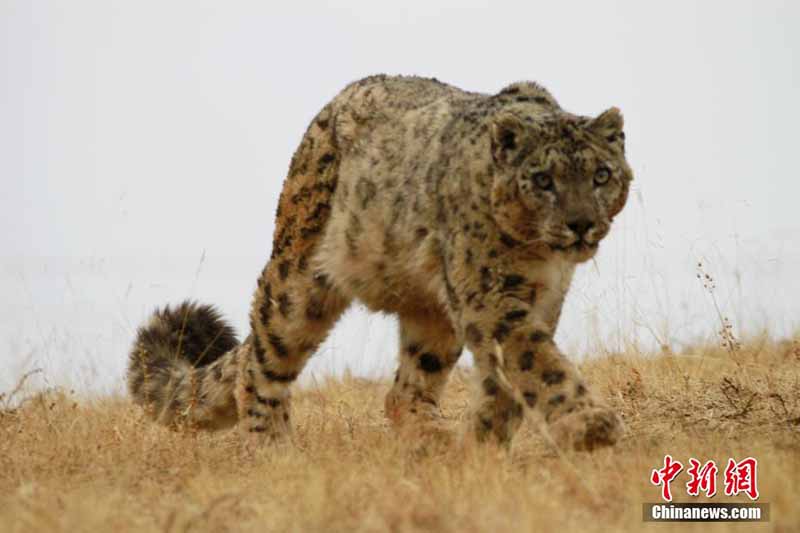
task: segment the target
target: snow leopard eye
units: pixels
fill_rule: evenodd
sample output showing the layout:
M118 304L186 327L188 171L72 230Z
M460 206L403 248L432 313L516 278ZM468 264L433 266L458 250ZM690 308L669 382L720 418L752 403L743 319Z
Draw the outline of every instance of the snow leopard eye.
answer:
M531 179L541 190L548 190L552 189L553 181L551 176L546 172L539 171L535 172L531 175Z
M599 186L606 184L609 180L611 175L611 171L608 167L602 166L597 169L594 178L594 183Z

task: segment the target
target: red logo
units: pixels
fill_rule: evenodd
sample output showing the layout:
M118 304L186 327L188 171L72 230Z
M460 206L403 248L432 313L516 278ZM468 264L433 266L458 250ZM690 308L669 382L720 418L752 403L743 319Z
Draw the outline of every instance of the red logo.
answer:
M724 495L729 496L735 496L741 493L746 493L751 500L758 500L759 494L757 487L757 459L748 457L738 462L729 457L724 473ZM714 460L710 460L704 463L695 458L690 458L687 473L690 478L686 484L687 494L691 496L699 496L702 491L709 499L717 493L717 475L719 470ZM653 485L661 486L661 498L668 502L672 501L671 483L683 469L683 464L679 461L673 459L671 455L665 455L663 467L651 471L650 481Z
M662 497L665 501L672 502L672 497L670 484L684 467L679 461L673 461L671 455L665 455L664 460L664 465L662 469L652 471L650 482L657 486L662 485Z
M728 496L734 496L742 492L748 495L751 500L756 500L759 496L757 485L757 459L749 457L737 463L730 457L725 472L725 494Z
M705 492L707 497L712 498L716 493L716 479L718 468L713 460L708 461L701 467L701 462L694 458L689 458L690 467L687 471L691 478L687 483L687 493L692 496L698 496L701 491Z

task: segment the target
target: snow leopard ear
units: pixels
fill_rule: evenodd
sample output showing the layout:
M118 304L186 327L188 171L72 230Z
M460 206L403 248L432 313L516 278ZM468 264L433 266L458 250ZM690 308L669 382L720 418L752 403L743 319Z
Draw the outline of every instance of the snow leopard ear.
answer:
M603 137L610 144L617 147L624 152L624 145L625 135L623 130L624 124L623 116L618 108L612 107L602 113L590 122L589 128L597 134Z
M506 165L511 163L519 152L526 133L525 125L515 114L504 112L495 117L490 127L491 143L491 150L492 156L495 162L500 165Z

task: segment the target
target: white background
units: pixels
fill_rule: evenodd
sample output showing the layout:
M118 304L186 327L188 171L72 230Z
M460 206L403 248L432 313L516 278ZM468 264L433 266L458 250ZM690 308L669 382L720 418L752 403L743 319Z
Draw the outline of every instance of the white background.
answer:
M561 323L559 339L576 357L666 343L678 350L688 342L713 338L720 324L709 295L696 279L698 260L716 281L715 298L739 336L767 330L777 338L797 331L800 303L798 98L799 4L791 2L469 2L236 2L0 1L0 10L0 392L10 389L24 370L43 368L36 385L67 385L90 391L121 390L126 354L137 324L156 306L190 297L218 304L243 334L254 281L269 254L277 196L294 149L312 116L348 82L375 72L429 75L470 90L494 92L513 80L532 79L546 85L567 110L592 116L615 104L625 113L628 155L635 173L634 193L595 262L580 268ZM356 374L381 375L394 366L396 326L392 320L353 309L308 367L305 380L350 369Z

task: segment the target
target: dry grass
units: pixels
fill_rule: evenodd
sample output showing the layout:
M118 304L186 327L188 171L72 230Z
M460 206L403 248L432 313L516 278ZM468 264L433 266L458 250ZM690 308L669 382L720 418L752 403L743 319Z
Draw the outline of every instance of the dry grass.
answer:
M0 411L0 530L7 531L454 531L557 531L705 530L708 524L642 524L641 503L658 501L658 489L648 483L649 472L669 453L684 463L691 456L724 464L728 457L758 457L760 501L772 504L770 524L711 524L711 529L798 531L800 514L800 343L771 343L765 340L749 343L733 352L712 348L697 348L690 354L649 356L625 354L588 362L583 368L598 392L623 414L629 431L617 448L592 453L553 454L530 421L521 431L510 454L489 446L476 446L469 441L448 447L431 440L402 440L387 427L382 416L382 401L389 384L351 378L296 392L294 445L265 448L252 458L240 450L235 432L215 434L168 430L149 423L127 399L80 400L60 392L36 395L15 409ZM448 389L445 410L455 423L462 423L468 399L468 378L456 374ZM673 486L677 501L686 500L684 472ZM732 501L719 493L713 501Z

